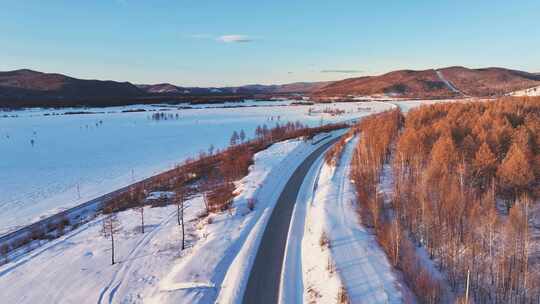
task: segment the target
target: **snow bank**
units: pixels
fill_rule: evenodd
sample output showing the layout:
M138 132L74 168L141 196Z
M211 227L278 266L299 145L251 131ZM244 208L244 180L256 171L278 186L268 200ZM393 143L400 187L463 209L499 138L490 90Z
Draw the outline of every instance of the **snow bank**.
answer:
M282 303L297 302L300 298L305 302L328 303L336 303L341 287L345 288L351 303L401 303L405 300L401 292L406 290L390 265L385 254L377 243L373 235L362 226L358 218L356 199L349 175L350 163L354 149L358 139L356 138L347 143L337 168L326 164L320 160L302 186L302 193L297 204L287 246L287 255L285 259L281 300ZM327 236L330 249L321 247L321 237L323 233ZM298 239L301 239L301 247L297 246ZM302 276L294 276L301 271Z
M340 278L335 272L331 273L329 265L333 264L329 249L320 246L320 240L324 230L324 223L321 208L317 208L318 204L314 200L314 196L318 183L319 174L324 162L324 155L317 160L308 173L301 187L292 218L288 237L285 257L282 272L279 303L335 303L339 290L342 285Z

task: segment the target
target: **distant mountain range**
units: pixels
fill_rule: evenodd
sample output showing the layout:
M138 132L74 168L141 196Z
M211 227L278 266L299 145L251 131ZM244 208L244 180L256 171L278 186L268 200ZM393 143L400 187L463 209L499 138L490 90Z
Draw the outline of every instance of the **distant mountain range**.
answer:
M332 82L300 82L281 85L249 85L234 87L212 87L208 88L198 87L181 87L166 83L151 85L138 85L138 87L151 94L185 94L189 95L212 94L292 94L296 93L301 94L309 93L331 83Z
M30 105L34 103L39 104L43 102L53 105L63 102L67 100L74 101L116 98L133 98L141 96L146 93L136 86L128 82L103 81L99 80L83 80L74 78L60 74L52 73L44 73L23 69L19 70L6 72L0 72L0 105L8 103L8 105L21 103Z
M463 67L449 67L440 69L432 69L420 71L408 70L395 71L382 75L353 78L332 82L303 82L280 85L249 85L233 87L182 87L166 83L150 85L136 85L126 82L79 79L60 74L39 72L26 69L4 72L0 72L0 107L59 106L77 106L82 105L97 106L120 105L138 103L181 102L217 102L248 99L249 98L266 98L296 94L308 95L316 99L326 99L330 97L341 97L379 95L409 98L445 98L465 96L484 96L499 95L540 86L540 74L500 68L470 69Z
M239 100L249 98L255 98L259 95L306 94L329 83L327 82L305 83L296 83L281 85L250 85L235 87L212 88L196 87L181 87L170 84L140 85L135 85L128 82L123 82L79 79L56 73L46 73L25 69L5 72L0 72L0 107L60 106L76 106L85 105L96 106L119 105L138 103L178 102L182 101L197 102L218 102L230 100Z
M521 71L499 68L470 69L463 67L448 67L440 69L432 69L419 71L407 70L394 71L383 75L352 78L334 82L312 92L313 96L320 98L335 96L350 96L382 95L409 98L444 98L464 96L485 96L500 95L540 85L540 75Z

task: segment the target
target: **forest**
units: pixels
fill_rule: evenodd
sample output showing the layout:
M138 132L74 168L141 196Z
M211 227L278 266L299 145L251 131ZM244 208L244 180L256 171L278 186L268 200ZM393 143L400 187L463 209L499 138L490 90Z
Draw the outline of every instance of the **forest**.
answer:
M402 272L406 281L422 303L439 303L452 298L461 303L538 303L540 296L540 267L538 252L538 239L533 238L539 229L533 222L540 188L540 98L507 98L491 101L446 103L419 107L404 116L397 110L372 116L360 122L361 136L353 161L352 174L360 204L359 212L363 222L373 228L378 240L394 266ZM391 194L388 199L382 192L382 180L393 180ZM429 263L436 265L438 271L430 270Z

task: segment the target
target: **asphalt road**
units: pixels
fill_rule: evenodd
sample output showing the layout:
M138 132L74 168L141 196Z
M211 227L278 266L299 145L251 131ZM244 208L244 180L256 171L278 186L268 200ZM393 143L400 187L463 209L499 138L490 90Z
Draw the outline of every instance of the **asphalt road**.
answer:
M301 185L309 170L315 161L322 153L340 138L336 138L323 145L309 155L294 172L279 197L263 235L262 240L255 259L253 267L249 276L247 287L243 299L243 303L248 304L264 304L269 303L273 304L278 303L281 273L288 233L292 214Z

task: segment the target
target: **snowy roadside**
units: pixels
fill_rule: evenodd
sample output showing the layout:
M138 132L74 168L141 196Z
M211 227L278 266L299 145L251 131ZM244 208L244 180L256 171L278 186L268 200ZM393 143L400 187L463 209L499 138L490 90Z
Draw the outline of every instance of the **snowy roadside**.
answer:
M324 163L324 155L322 155L311 168L302 184L291 220L281 278L279 303L335 303L342 283L340 279L328 266L332 264L329 250L320 246L323 224L320 220L322 209L313 208L315 194L321 169Z
M361 225L358 218L356 199L349 175L350 164L357 138L348 141L343 151L342 157L337 167L326 164L321 158L302 186L302 192L297 203L289 236L287 255L285 259L283 277L288 284L282 284L283 288L281 303L289 303L292 298L308 303L333 303L346 297L353 303L402 303L404 298L409 299L410 292L401 282L389 263L384 252L379 246L374 236ZM301 247L293 245L299 237L301 241ZM296 282L291 282L298 272L303 274L296 277ZM294 290L294 285L304 288Z
M340 130L331 133L329 138L325 134L321 134L312 140L313 144L300 144L282 160L276 164L276 159L269 158L265 161L259 162L273 168L263 183L252 183L258 179L250 177L252 173L240 182L240 189L244 190L235 205L245 206L248 198L255 198L257 202L254 212L251 213L252 219L246 217L246 226L242 240L242 245L230 266L223 280L222 288L218 297L215 303L241 303L254 259L267 223L278 198L289 179L296 169L302 162L305 158L322 145L343 134L344 130ZM257 174L256 168L252 174Z
M145 234L140 233L140 215L131 209L117 214L124 229L117 236L116 247L118 264L110 266L110 241L100 235L102 216L47 244L0 267L0 287L3 301L7 303L52 303L56 302L91 303L214 303L219 293L221 303L232 303L241 296L265 225L279 194L294 170L309 153L344 131L336 131L330 137L316 144L312 144L326 135L321 134L311 141L291 140L275 144L255 155L255 162L247 176L237 183L237 192L241 193L235 200L231 212L211 215L203 220L198 217L204 206L200 197L193 198L186 203L188 207L185 213L188 249L180 251L180 227L176 224L176 207L145 208ZM250 212L247 200L253 198L257 200L254 210Z

